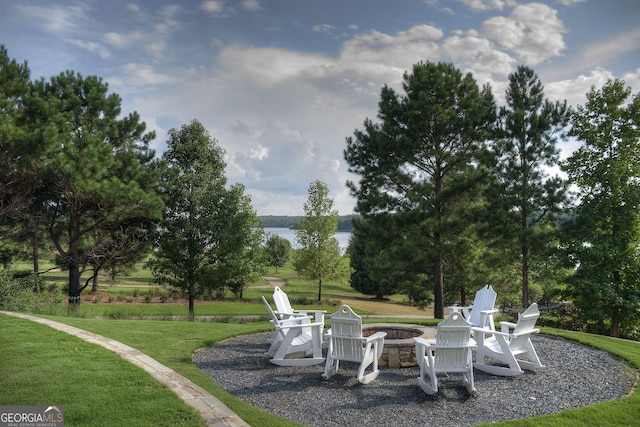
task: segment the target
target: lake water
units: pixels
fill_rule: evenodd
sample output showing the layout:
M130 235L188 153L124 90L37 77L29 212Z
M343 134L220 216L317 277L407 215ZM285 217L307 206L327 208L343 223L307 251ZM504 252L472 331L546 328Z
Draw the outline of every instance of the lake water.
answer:
M287 228L273 227L265 227L264 229L265 233L270 233L275 234L279 236L288 240L291 244L293 249L299 247L296 240L295 230ZM338 241L340 249L344 252L348 248L349 241L351 234L350 232L338 232L333 235Z

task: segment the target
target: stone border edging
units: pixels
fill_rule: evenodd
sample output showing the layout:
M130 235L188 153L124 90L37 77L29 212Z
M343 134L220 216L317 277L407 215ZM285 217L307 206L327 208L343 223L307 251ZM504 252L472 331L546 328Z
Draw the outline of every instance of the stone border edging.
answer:
M3 314L28 320L43 324L75 336L91 343L99 345L118 354L126 360L144 370L157 380L164 384L175 393L187 404L197 410L206 421L208 426L215 427L249 427L249 425L215 397L183 376L136 349L112 339L58 322L30 315L20 313L0 311Z

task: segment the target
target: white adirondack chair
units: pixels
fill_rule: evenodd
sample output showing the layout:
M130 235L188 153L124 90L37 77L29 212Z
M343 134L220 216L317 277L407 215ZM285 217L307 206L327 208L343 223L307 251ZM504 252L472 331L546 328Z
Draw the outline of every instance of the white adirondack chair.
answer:
M533 328L540 314L536 303L534 303L521 314L516 324L509 322L501 322L501 331L496 331L483 328L472 328L478 338L475 368L492 374L504 376L514 376L522 374L524 369L532 370L544 367L537 354L531 340L532 334L539 333L539 329ZM485 364L487 357L506 363L508 367Z
M284 366L308 366L322 363L325 359L322 355L322 337L324 324L319 322L311 322L312 316L300 316L287 319L280 319L276 314L263 296L263 302L271 317L271 322L275 329L274 334L272 335L270 348L265 354L271 358L270 362L277 365Z
M416 349L416 356L420 370L420 375L417 383L426 394L432 395L438 392L438 373L462 373L465 386L470 394L475 393L473 370L472 351L475 347L474 343L470 342L471 326L469 322L465 320L461 313L452 312L446 319L438 324L435 345L419 337L414 338Z
M497 296L497 294L490 285L486 285L476 292L473 304L471 306L459 307L449 307L450 311L457 311L461 310L464 317L471 325L473 327L495 329L493 315L500 311L494 307Z
M306 316L312 314L315 316L315 322L320 322L324 323L324 318L325 310L294 310L291 305L287 294L279 287L275 285L273 297L276 307L276 314L282 319L298 316Z
M342 305L335 313L330 316L331 327L326 336L329 340L325 369L322 375L323 379L330 379L339 369L340 361L359 363L357 375L358 381L363 384L370 383L378 377L379 371L378 361L383 352L385 332L377 332L373 335L368 337L362 337L362 319L347 305ZM371 367L371 372L365 373L367 367Z

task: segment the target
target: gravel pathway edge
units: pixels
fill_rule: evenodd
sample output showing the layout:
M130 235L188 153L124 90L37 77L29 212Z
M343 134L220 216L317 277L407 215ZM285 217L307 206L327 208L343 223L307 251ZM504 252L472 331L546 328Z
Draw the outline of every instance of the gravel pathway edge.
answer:
M193 355L193 361L210 379L235 396L261 409L308 426L351 426L355 423L375 427L432 425L445 426L467 426L536 416L589 405L596 402L624 397L634 388L637 372L622 360L606 352L560 338L540 335L534 337L533 342L545 368L536 372L528 371L518 377L499 377L474 370L477 393L474 397L468 395L459 375L439 376L439 393L433 396L426 396L417 385L418 367L395 369L382 367L380 375L374 382L363 386L356 380L354 367L346 366L329 380L322 380L323 365L304 367L284 367L271 364L265 354L269 332L236 337L199 350Z

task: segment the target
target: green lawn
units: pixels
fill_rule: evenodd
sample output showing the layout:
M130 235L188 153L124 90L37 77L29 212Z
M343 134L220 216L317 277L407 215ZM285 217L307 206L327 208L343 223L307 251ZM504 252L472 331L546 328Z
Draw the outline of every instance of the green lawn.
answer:
M149 375L106 350L47 327L24 320L0 315L0 334L3 350L0 354L0 405L65 405L65 421L68 426L105 425L149 426L164 425L189 426L203 425L199 417L164 386L152 379ZM215 322L198 322L143 320L132 320L132 316L187 316L187 305L130 303L109 304L81 303L80 317L67 317L64 306L55 307L49 318L112 338L136 348L183 375L218 398L252 426L292 426L296 424L259 410L234 397L209 380L192 362L192 352L232 336L269 330L266 313L259 299L263 294L271 301L271 289L262 287L266 282L258 282L244 292L242 301L231 297L219 302L196 302L196 316L215 316ZM347 301L361 314L382 314L390 316L384 319L364 319L370 322L407 322L435 325L437 320L397 319L393 314L430 314L409 306L402 296L394 296L387 302L376 302L347 286L329 283L323 286L323 301L316 304L317 284L297 278L290 268L265 273L288 280L286 289L294 306L308 304L310 308L322 308L331 313L337 309L336 303ZM622 426L639 425L640 392L636 391L629 397L556 414L497 424L501 426ZM614 339L607 337L547 328L542 328L543 333L560 336L606 350L626 360L636 368L640 368L640 343ZM112 287L125 294L137 287L144 289L139 280L132 286ZM245 316L258 316L250 320ZM504 405L509 402L495 402Z
M202 426L206 425L197 412L182 402L177 395L142 370L129 363L113 352L60 331L26 320L0 315L0 333L3 349L0 353L0 405L41 406L64 406L66 426Z
M0 404L46 405L51 404L64 405L67 425L199 425L189 408L180 404L163 386L157 384L144 372L123 362L118 356L112 355L107 351L46 327L23 320L0 316L0 332L7 347L13 350L3 352L0 367ZM191 361L192 352L231 336L267 330L271 327L266 322L245 324L233 323L172 322L50 317L55 320L94 332L115 339L138 349L187 377L216 396L252 426L296 425L259 410L230 395L208 379ZM611 402L605 402L556 414L498 424L504 426L606 426L639 425L637 409L640 405L640 392L635 392L632 396ZM640 343L593 335L544 328L542 332L564 337L607 350L627 360L636 367L640 367ZM155 400L180 419L168 418L167 424L163 424L165 411L156 412ZM138 401L138 387L145 391Z

